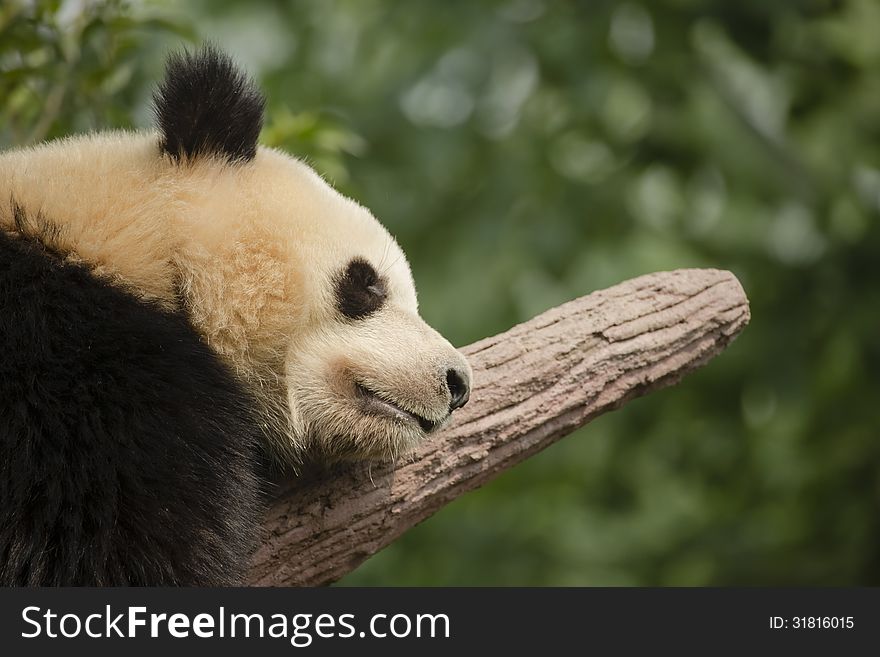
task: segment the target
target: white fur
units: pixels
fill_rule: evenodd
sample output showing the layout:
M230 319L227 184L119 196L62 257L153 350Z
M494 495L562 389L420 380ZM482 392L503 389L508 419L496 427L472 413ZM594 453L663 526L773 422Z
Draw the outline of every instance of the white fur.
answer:
M447 416L451 396L445 384L445 371L453 366L471 375L466 361L418 316L416 293L406 258L393 238L365 208L339 194L305 164L278 151L260 147L253 162L231 164L210 157L180 164L161 154L156 133L113 132L67 139L0 155L0 228L13 233L12 202L60 227L52 248L88 265L94 273L168 309L185 310L199 333L248 383L263 405L267 425L280 437L275 447L286 456L312 446L332 456L394 456L408 450L424 436L415 423L362 411L353 384L360 383L403 408L437 422ZM387 279L388 301L379 312L363 320L344 320L335 308L333 279L355 255L366 259Z

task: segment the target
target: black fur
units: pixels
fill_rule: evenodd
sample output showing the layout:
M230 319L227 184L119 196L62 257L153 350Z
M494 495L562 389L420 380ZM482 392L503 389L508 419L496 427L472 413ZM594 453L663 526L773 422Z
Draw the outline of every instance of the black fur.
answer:
M231 162L252 160L256 155L257 142L263 121L265 99L249 78L239 70L229 56L210 46L204 46L195 53L186 52L169 57L164 80L153 95L154 111L161 136L161 149L177 160L197 158L201 156L223 156Z
M14 198L10 200L10 204L14 229L20 235L27 235L38 241L45 249L58 258L63 258L66 254L61 252L58 246L61 235L61 229L57 224L47 221L41 211L30 215Z
M83 266L64 261L33 237L12 236L0 231L0 585L221 585L239 582L255 544L260 516L259 483L255 473L259 435L247 396L213 353L203 345L184 317L157 309L95 277ZM33 224L22 215L14 221Z
M363 319L376 312L384 305L387 295L385 282L368 262L360 258L354 258L337 277L335 282L336 302L337 307L344 316L351 319Z

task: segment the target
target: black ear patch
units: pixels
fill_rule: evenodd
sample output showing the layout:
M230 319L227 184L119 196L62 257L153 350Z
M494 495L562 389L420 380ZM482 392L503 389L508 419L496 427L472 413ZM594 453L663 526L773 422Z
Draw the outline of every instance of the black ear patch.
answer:
M250 78L237 67L229 56L210 46L204 46L195 53L185 52L170 56L167 62L165 78L153 95L154 112L160 133L162 150L177 160L192 159L201 156L220 155L231 161L249 161L255 157L258 137L262 126L265 100Z
M342 314L351 319L362 319L378 311L385 303L387 296L386 283L366 260L355 257L337 277L335 283L336 301L337 307Z

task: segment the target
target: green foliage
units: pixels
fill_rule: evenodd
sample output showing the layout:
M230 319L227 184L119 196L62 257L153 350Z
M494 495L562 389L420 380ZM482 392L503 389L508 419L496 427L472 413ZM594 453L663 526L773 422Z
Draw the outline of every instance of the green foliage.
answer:
M157 75L160 69L156 65L144 67L144 60L153 55L162 36L185 36L191 32L160 17L133 11L122 0L70 2L13 0L0 6L0 97L3 101L0 111L0 143L21 145L34 143L73 132L132 125L132 109L144 105L145 82Z
M144 124L148 79L157 77L170 28L195 25L257 72L268 92L270 113L263 140L306 157L331 180L371 209L394 232L411 259L426 319L460 345L497 332L561 301L648 271L692 266L730 268L740 277L752 302L753 323L726 353L673 389L654 394L590 425L476 493L462 497L346 578L348 584L880 584L880 223L880 10L873 0L585 2L501 1L496 2L392 3L358 0L245 3L244 2L143 3L125 12L118 3L90 2L74 21L61 21L57 2L0 9L0 140L18 143L97 126Z

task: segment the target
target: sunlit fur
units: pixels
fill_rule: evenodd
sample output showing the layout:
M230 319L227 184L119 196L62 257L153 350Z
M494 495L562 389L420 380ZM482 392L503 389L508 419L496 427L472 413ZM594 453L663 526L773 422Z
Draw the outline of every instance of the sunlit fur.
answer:
M454 366L471 376L466 360L418 316L416 294L407 260L396 242L366 209L339 194L304 163L278 151L260 147L253 161L232 163L211 155L179 163L159 150L159 134L114 132L67 139L0 155L0 227L9 234L18 230L11 220L13 203L56 224L58 230L51 233L52 248L140 297L186 311L198 332L234 369L261 400L265 428L278 454L291 460L308 448L332 457L394 457L410 449L425 436L415 423L364 412L356 393L356 381L407 410L437 422L447 417L451 396L445 384L445 371ZM388 300L378 312L362 320L345 319L335 307L333 279L354 256L367 260L387 281Z

